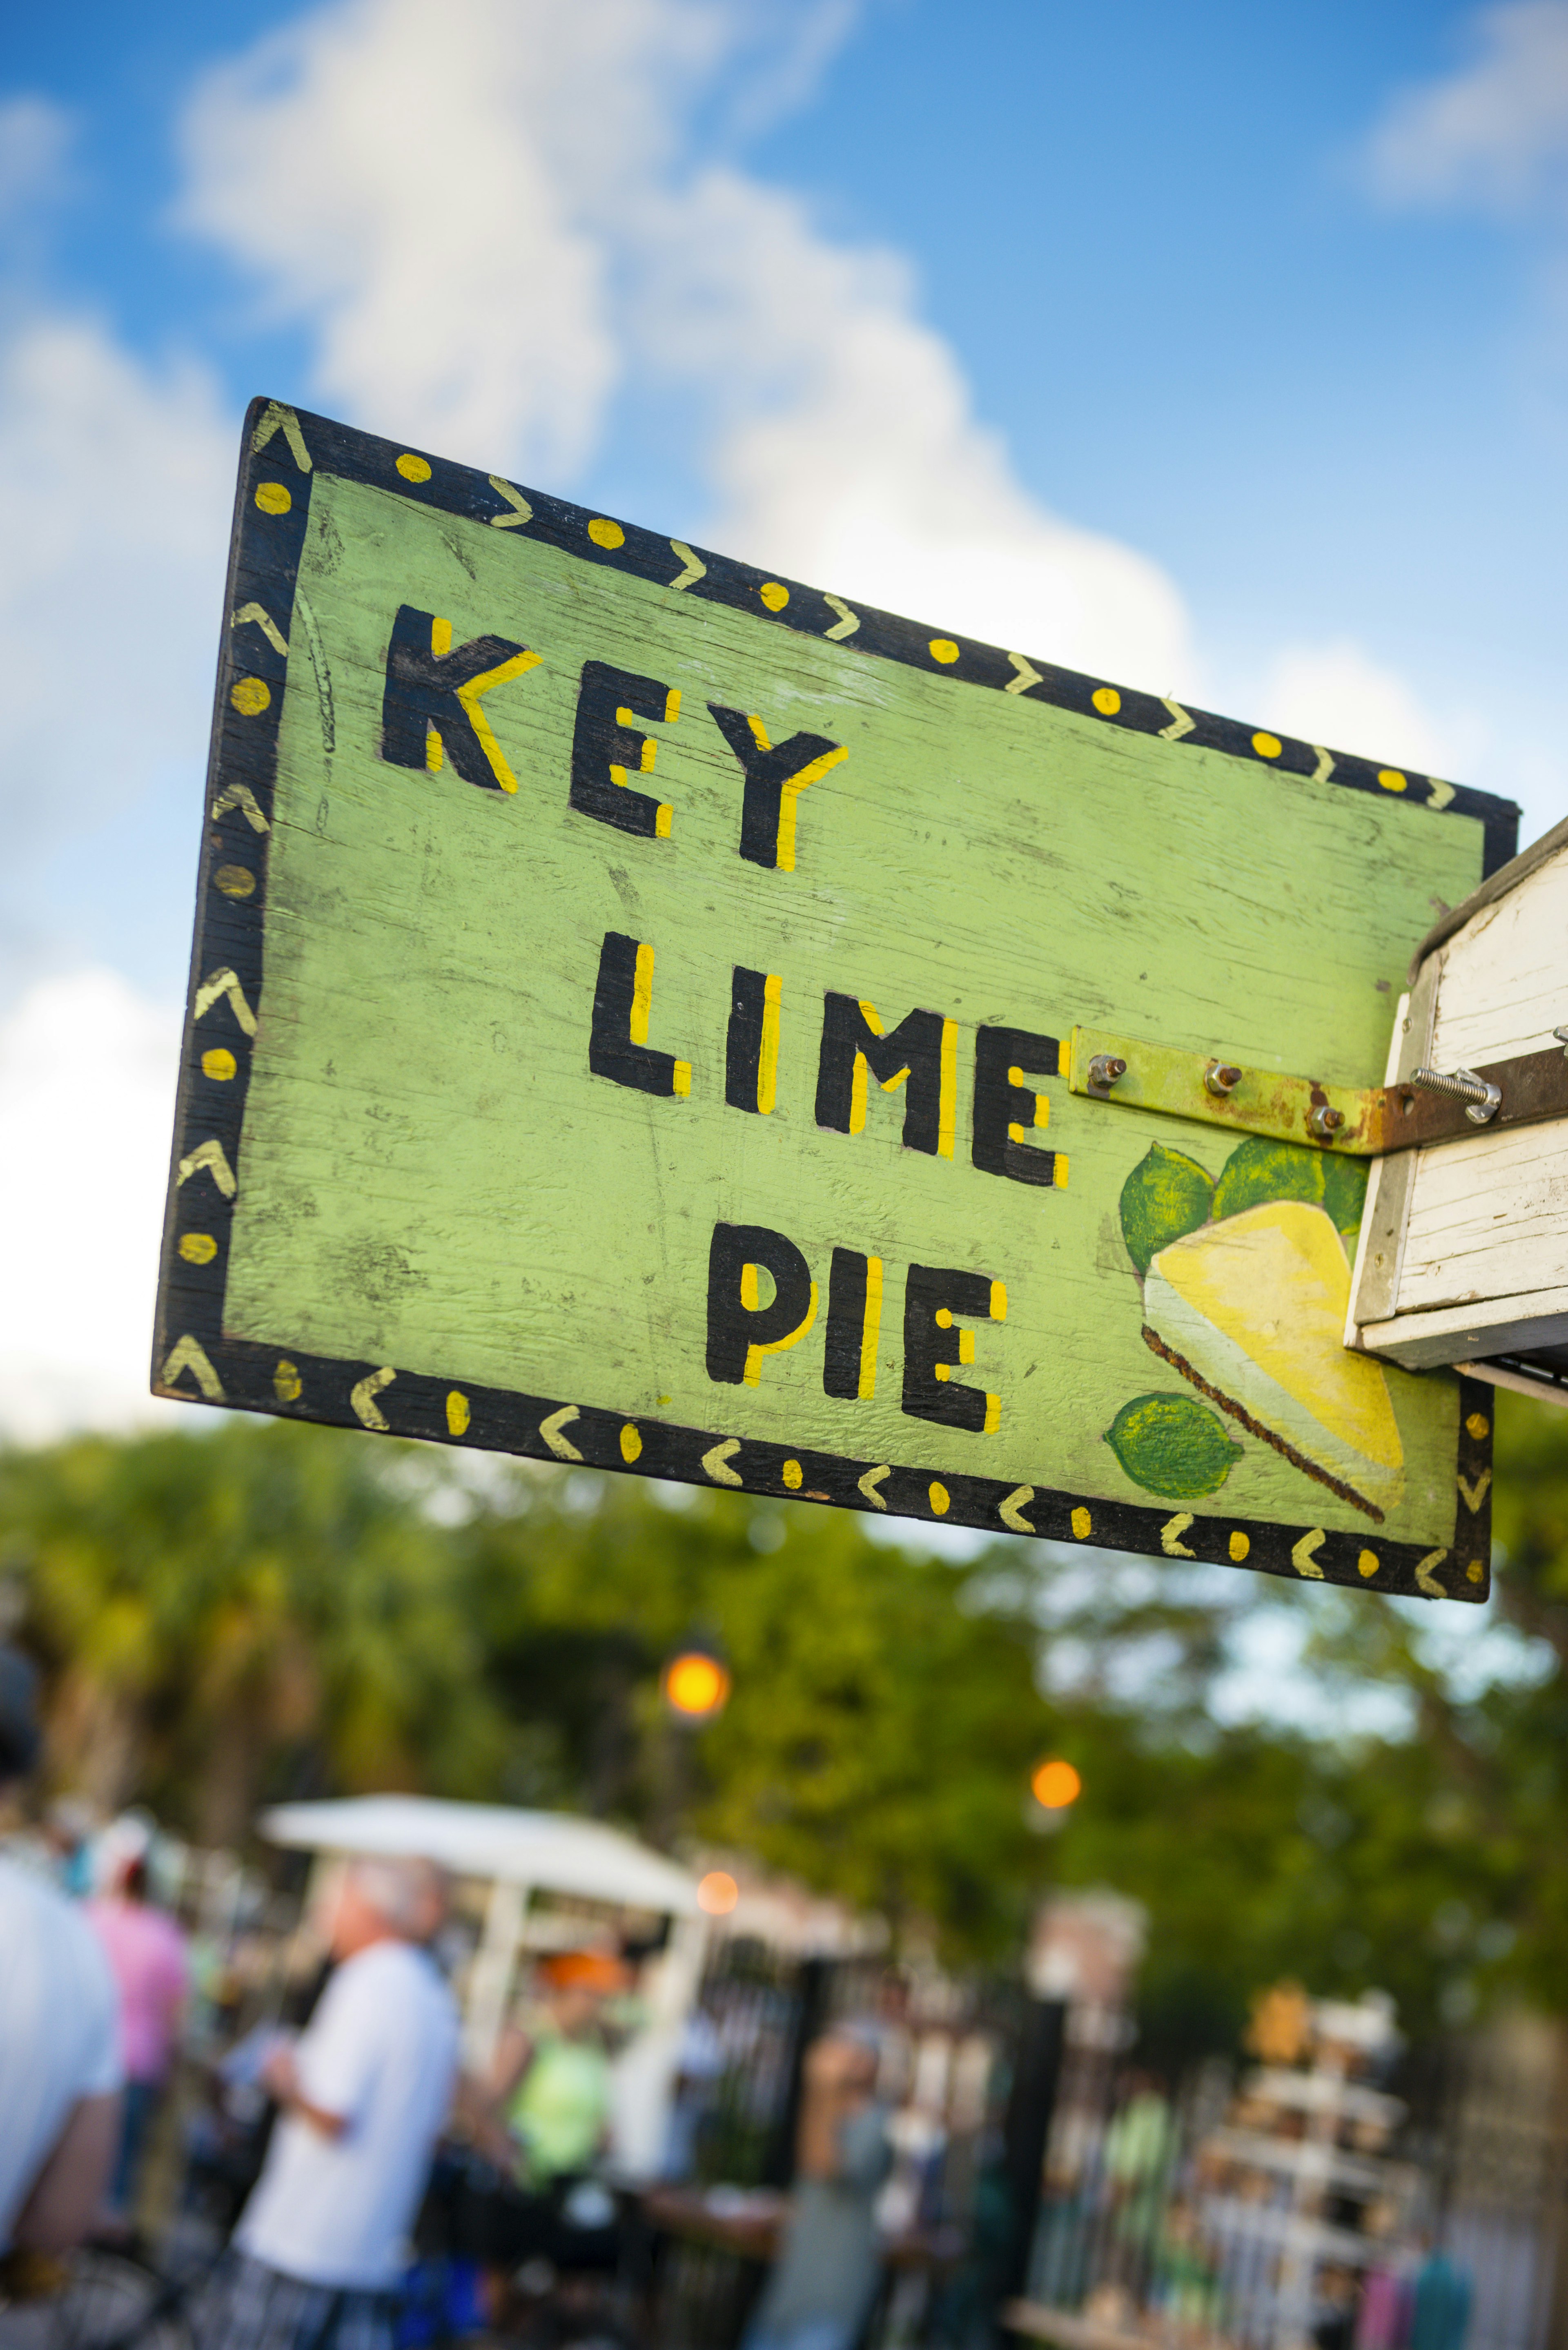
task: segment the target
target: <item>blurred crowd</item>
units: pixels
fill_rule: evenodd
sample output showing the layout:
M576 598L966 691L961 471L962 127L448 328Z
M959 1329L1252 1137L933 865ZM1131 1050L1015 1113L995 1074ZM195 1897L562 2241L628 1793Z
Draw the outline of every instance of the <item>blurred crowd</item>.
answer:
M418 1857L351 1859L334 1873L314 1918L316 1962L260 2014L247 2013L220 1939L180 1921L181 1855L142 1814L103 1819L67 1798L26 1820L15 1804L0 1847L0 2110L19 2120L0 2143L0 2251L13 2293L27 2262L88 2241L142 2255L149 2167L164 2155L168 2204L207 2220L213 2255L187 2298L197 2341L224 2350L377 2350L484 2332L553 2341L615 2337L609 2279L627 2274L627 2202L608 2168L614 2050L637 2021L631 1969L610 1949L583 1948L543 1954L492 2048L462 2061L459 2009L438 1954L451 1915L451 1887L440 1867ZM799 2182L774 2268L748 2334L749 2350L851 2350L878 2284L877 2201L891 2161L874 2037L842 2025L824 2031L806 2059L799 2118ZM0 1795L23 1783L38 1752L34 1675L18 1653L0 1648ZM712 2074L701 2023L691 2027L678 2064L665 2169L691 2162L693 2094ZM187 2064L179 2111L170 2099L182 2058Z

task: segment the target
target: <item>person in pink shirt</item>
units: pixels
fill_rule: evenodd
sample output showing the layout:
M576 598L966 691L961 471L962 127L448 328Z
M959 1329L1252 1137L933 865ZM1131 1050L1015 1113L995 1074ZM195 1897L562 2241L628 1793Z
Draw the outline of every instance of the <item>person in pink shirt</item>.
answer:
M126 2082L121 2140L110 2191L110 2206L118 2220L129 2220L142 2148L172 2064L181 2019L189 1990L190 1972L185 1939L172 1919L147 1901L147 1862L144 1855L128 1858L118 1868L109 1891L87 1904L87 1917L105 1949L119 1992L120 2051Z

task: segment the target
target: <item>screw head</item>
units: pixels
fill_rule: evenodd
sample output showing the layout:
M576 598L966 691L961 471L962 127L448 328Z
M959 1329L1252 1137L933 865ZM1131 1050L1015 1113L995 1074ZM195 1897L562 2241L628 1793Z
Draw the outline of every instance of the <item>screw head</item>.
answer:
M1309 1126L1313 1133L1320 1139L1329 1140L1345 1122L1344 1113L1327 1105L1320 1105L1314 1107L1309 1118Z

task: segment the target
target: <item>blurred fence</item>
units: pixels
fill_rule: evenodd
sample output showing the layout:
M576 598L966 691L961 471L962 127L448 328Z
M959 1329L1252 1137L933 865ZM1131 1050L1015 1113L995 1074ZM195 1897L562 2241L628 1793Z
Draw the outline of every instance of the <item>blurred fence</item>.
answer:
M1568 2113L1562 2033L1540 2022L1516 2022L1418 2050L1400 2063L1356 2070L1340 2058L1300 2066L1202 2062L1172 2085L1149 2080L1110 2047L1070 2045L1053 2123L1026 2290L1031 2328L1044 2338L1083 2343L1083 2328L1259 2350L1396 2350L1413 2336L1466 2350L1566 2350L1568 2287L1562 2253L1568 2220Z
M1568 2350L1568 2046L1559 2027L1523 2020L1404 2052L1380 2011L1306 2003L1321 2028L1306 2054L1240 2063L1210 2056L1163 2080L1141 2071L1125 2019L1093 2007L1073 2010L1054 2076L1037 2207L1022 2210L1007 2166L1019 2129L1018 2071L1039 2006L1008 1987L940 1978L891 1984L879 1960L805 1961L740 1941L720 1946L702 1994L713 2059L694 2137L696 2176L722 2208L784 2186L791 2170L800 2050L829 2021L846 2014L878 2023L896 2159L881 2215L907 2249L890 2272L861 2350L971 2350L995 2341L998 2304L1021 2289L1018 2324L1072 2350L1106 2350L1128 2338L1202 2350L1396 2350L1412 2339L1464 2350ZM683 2241L665 2246L653 2307L659 2350L733 2350L763 2270L718 2244Z

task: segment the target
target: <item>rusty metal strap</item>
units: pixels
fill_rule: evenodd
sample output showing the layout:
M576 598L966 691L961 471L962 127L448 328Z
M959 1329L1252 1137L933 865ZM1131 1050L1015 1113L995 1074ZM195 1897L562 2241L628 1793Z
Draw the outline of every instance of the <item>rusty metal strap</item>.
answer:
M1462 1102L1406 1084L1359 1089L1326 1084L1318 1079L1226 1063L1217 1056L1075 1026L1068 1048L1066 1076L1074 1094L1357 1157L1375 1156L1477 1134ZM1486 1131L1568 1116L1568 1052L1554 1048L1475 1069L1476 1076L1501 1088L1501 1104Z

